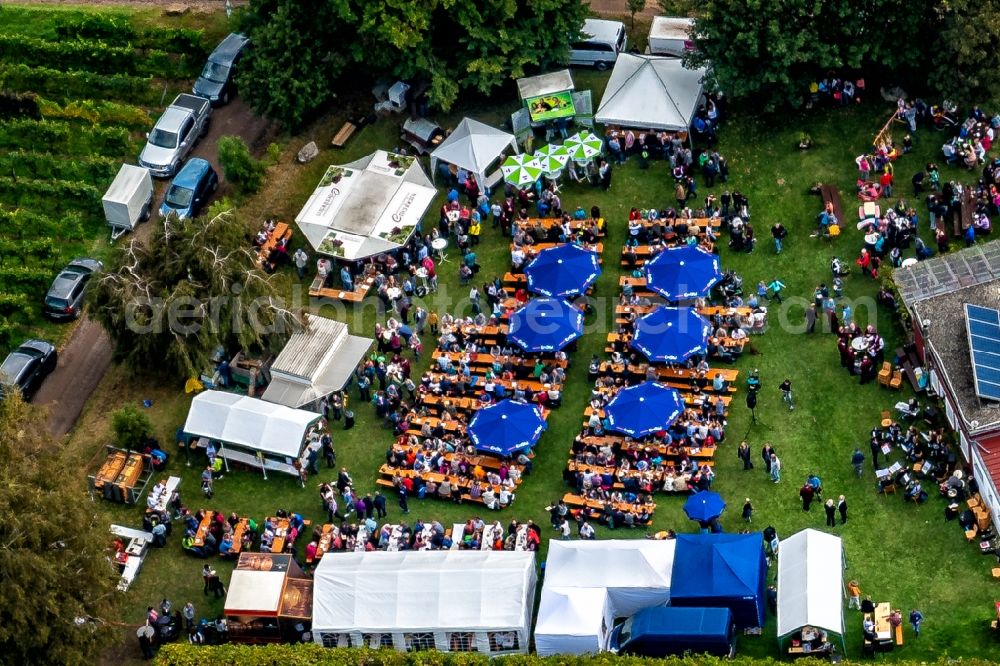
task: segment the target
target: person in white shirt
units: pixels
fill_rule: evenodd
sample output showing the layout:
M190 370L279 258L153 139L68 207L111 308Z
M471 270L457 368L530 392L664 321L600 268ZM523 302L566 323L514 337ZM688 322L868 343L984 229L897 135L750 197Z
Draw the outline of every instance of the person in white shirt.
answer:
M595 538L595 530L593 526L588 522L584 522L581 526L579 532L580 539L591 540Z

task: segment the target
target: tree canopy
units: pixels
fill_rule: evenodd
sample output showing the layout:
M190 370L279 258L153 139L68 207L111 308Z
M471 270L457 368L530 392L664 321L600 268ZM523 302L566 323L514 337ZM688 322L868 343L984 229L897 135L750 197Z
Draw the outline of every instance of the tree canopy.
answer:
M566 59L569 44L582 26L587 7L578 0L483 0L474 3L451 0L394 0L390 2L364 2L360 0L254 0L244 13L241 26L255 45L247 54L241 76L241 91L248 97L256 110L292 128L330 100L343 74L358 71L377 77L383 75L428 83L428 99L433 106L448 110L463 93L485 95L504 83Z
M115 617L118 600L117 575L107 554L111 539L107 524L98 521L91 502L76 482L67 483L66 472L70 465L61 459L60 448L48 438L40 414L28 406L14 390L0 401L0 519L0 569L3 573L3 592L0 605L0 662L15 664L92 664L109 636L106 618Z
M257 256L243 222L230 209L227 201L215 203L204 218L181 220L172 215L160 223L147 243L134 240L119 247L93 289L91 314L101 323L113 341L117 358L127 363L134 371L194 378L210 366L214 350L268 346L285 339L298 318L278 296L273 276L268 276L257 267Z

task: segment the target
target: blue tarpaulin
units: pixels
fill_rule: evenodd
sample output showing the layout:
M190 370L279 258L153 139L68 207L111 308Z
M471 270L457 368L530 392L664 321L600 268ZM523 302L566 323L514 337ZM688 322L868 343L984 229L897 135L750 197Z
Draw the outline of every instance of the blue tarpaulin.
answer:
M737 628L764 626L765 618L767 568L762 535L758 533L742 534L678 534L672 572L671 605L686 607L725 607L731 609Z

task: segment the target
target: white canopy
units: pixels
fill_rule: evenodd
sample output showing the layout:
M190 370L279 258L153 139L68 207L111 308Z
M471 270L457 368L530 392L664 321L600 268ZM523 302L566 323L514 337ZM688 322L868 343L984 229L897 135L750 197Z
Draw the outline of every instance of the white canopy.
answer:
M516 141L513 135L470 118L464 118L458 126L431 154L431 166L432 174L436 174L438 161L443 161L465 169L475 174L478 182L482 187L486 182L486 171L500 156L507 148L511 148L511 154L519 153Z
M534 97L556 93L574 89L574 83L569 69L560 70L529 77L521 78L516 80L520 98L524 100Z
M606 648L607 638L614 622L607 591L602 588L555 588L545 585L542 592L537 621L534 634L536 651L539 656L547 656L559 654L595 654Z
M379 150L366 157L346 165L331 165L296 218L296 222L314 249L320 254L347 259L360 259L398 248L406 243L437 192L416 158Z
M403 650L415 634L433 634L435 647L448 651L453 633L473 634L480 652L503 651L491 650L489 632L511 632L517 636L517 648L506 651L527 652L530 633L536 576L534 553L511 551L376 551L347 553L323 558L315 571L312 627L316 642L329 645L341 643L340 636L348 636L353 644L361 646L364 634L391 635L394 647Z
M310 425L320 418L319 414L275 404L251 397L218 391L205 391L193 399L183 430L192 435L203 437L255 451L295 458L300 455L306 433Z
M777 609L777 636L781 638L807 625L818 627L837 634L843 634L843 559L842 542L839 537L812 529L806 529L780 541L778 561L777 586L778 590Z
M286 571L262 571L235 569L232 574L225 603L225 615L277 615L281 604L286 575Z
M327 395L342 388L374 342L373 339L349 335L346 324L320 316L308 317L305 328L294 332L272 365L270 371L272 379L262 396L264 400L296 408L314 402Z
M680 60L673 58L622 53L618 57L595 117L596 122L608 125L676 131L688 130L702 94L702 82L705 70L692 70L685 68Z

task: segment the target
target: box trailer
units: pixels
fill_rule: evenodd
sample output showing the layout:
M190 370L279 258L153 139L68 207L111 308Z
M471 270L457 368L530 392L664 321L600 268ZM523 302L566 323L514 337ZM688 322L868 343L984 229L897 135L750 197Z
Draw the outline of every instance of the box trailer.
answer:
M152 202L153 188L150 172L145 168L127 164L123 164L110 187L102 198L103 208L107 222L112 230L112 240L115 240L125 233L132 230L140 222L148 219Z

